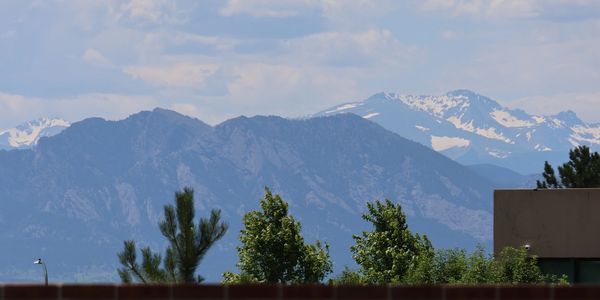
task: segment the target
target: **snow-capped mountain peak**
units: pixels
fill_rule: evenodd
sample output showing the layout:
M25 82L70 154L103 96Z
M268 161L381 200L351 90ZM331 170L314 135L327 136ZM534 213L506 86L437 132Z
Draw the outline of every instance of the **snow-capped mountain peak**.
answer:
M531 171L522 167L533 164L538 166L530 169L539 169L543 162L534 161L529 157L539 157L540 152L561 157L573 146L581 145L600 146L600 124L586 124L573 111L566 111L551 116L531 115L520 109L510 109L489 98L469 90L454 90L441 95L409 95L398 93L378 93L363 101L337 106L315 115L325 115L344 113L353 113L369 119L400 135L419 142L463 163L494 163L504 165L512 159L519 160L515 168L523 172ZM544 156L546 160L554 161L553 157Z
M70 126L69 122L58 118L40 118L38 119L27 122L13 128L0 131L0 149L10 150L11 149L20 149L34 147L41 137L46 137L56 135L66 128Z
M564 123L571 126L575 125L579 125L584 123L576 114L576 113L570 110L568 110L559 113L551 117L558 120L559 120Z

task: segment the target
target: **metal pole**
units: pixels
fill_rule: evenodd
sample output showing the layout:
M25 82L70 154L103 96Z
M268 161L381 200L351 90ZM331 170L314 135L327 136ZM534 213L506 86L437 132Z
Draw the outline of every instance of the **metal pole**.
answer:
M42 264L44 268L44 273L45 285L48 286L48 275L47 268L44 262L42 262Z
M44 282L47 287L48 283L48 274L46 265L44 261L40 258L33 263L35 264L41 264L43 266L44 270Z

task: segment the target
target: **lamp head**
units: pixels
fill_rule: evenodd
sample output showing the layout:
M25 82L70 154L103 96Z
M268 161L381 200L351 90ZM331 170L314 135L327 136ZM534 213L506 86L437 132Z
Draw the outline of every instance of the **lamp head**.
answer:
M42 264L42 262L41 258L38 258L35 262L34 260L34 264Z

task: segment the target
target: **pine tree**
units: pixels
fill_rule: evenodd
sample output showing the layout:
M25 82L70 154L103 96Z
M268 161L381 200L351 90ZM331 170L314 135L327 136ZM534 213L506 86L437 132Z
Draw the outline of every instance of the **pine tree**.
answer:
M544 181L537 181L537 188L595 188L600 187L600 155L596 152L591 153L590 148L586 146L579 146L569 151L569 161L558 167L558 172L560 177L560 181L557 180L554 170L550 164L546 161L544 167L543 177Z
M271 283L315 283L321 281L332 269L332 264L329 255L329 248L326 243L323 247L318 240L314 245L305 244L301 233L301 224L288 214L288 204L278 195L273 196L269 189L265 187L265 195L260 201L261 211L252 211L246 214L243 219L244 227L241 231L240 236L241 246L238 247L239 261L237 265L240 270L239 275L227 271L224 275L224 283L256 282Z
M119 275L124 283L130 283L134 281L142 283L200 283L204 278L195 275L197 267L210 247L217 241L223 237L229 225L220 221L220 210L212 210L209 219L201 218L197 226L193 223L195 215L193 189L185 187L182 192L176 192L175 197L176 206L168 205L164 206L164 220L159 223L160 230L170 243L165 252L165 258L163 262L161 255L157 253L153 253L149 247L141 248L142 260L141 265L137 263L136 245L133 240L124 241L124 250L117 255L123 267L117 270ZM160 267L162 260L164 267Z

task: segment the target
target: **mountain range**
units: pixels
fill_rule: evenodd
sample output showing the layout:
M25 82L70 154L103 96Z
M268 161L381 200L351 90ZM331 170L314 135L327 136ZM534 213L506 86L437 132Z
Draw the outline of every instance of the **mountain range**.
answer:
M472 248L481 242L491 250L493 184L478 173L420 144L404 138L361 116L343 114L292 121L278 117L238 117L213 126L168 110L157 109L138 113L118 122L92 118L74 123L56 135L40 138L35 146L17 151L0 151L0 281L30 281L40 278L40 269L30 263L39 256L47 261L51 281L116 281L117 252L121 250L123 240L134 239L157 250L164 249L165 241L160 235L157 224L162 217L162 206L173 201L175 191L185 186L195 188L197 216L206 216L211 208L221 208L223 219L230 224L230 231L209 252L198 271L210 281L219 281L222 271L235 270L236 248L243 213L257 208L264 187L268 186L290 203L290 211L303 223L302 231L308 241L318 239L329 242L336 272L352 262L349 247L353 243L352 236L370 227L360 217L368 200L388 198L401 203L412 230L428 235L436 247Z
M375 122L402 136L427 146L465 165L480 164L492 164L509 168L522 174L541 173L545 159L556 165L567 160L568 150L579 145L587 145L593 147L600 145L600 124L592 124L581 121L573 111L562 112L553 116L532 115L518 109L510 109L489 98L467 90L457 90L438 96L426 95L422 96L406 95L394 93L378 93L363 101L341 104L318 113L313 116L324 116L342 113L353 113Z
M393 93L378 93L365 100L338 105L312 115L309 117L322 116L343 113L353 113L375 122L400 135L429 147L465 165L488 165L486 174L496 178L504 171L500 170L494 175L489 173L491 165L502 167L524 174L539 174L546 159L554 165L563 163L569 150L577 145L587 145L593 148L600 144L600 124L583 122L572 110L550 116L532 115L518 109L510 109L489 98L468 90L456 90L439 96L427 95L416 96ZM33 147L41 137L51 136L59 133L71 124L61 119L41 118L7 130L0 130L0 150L25 149ZM526 184L522 179L507 181L518 186L530 186L531 181L529 177Z

